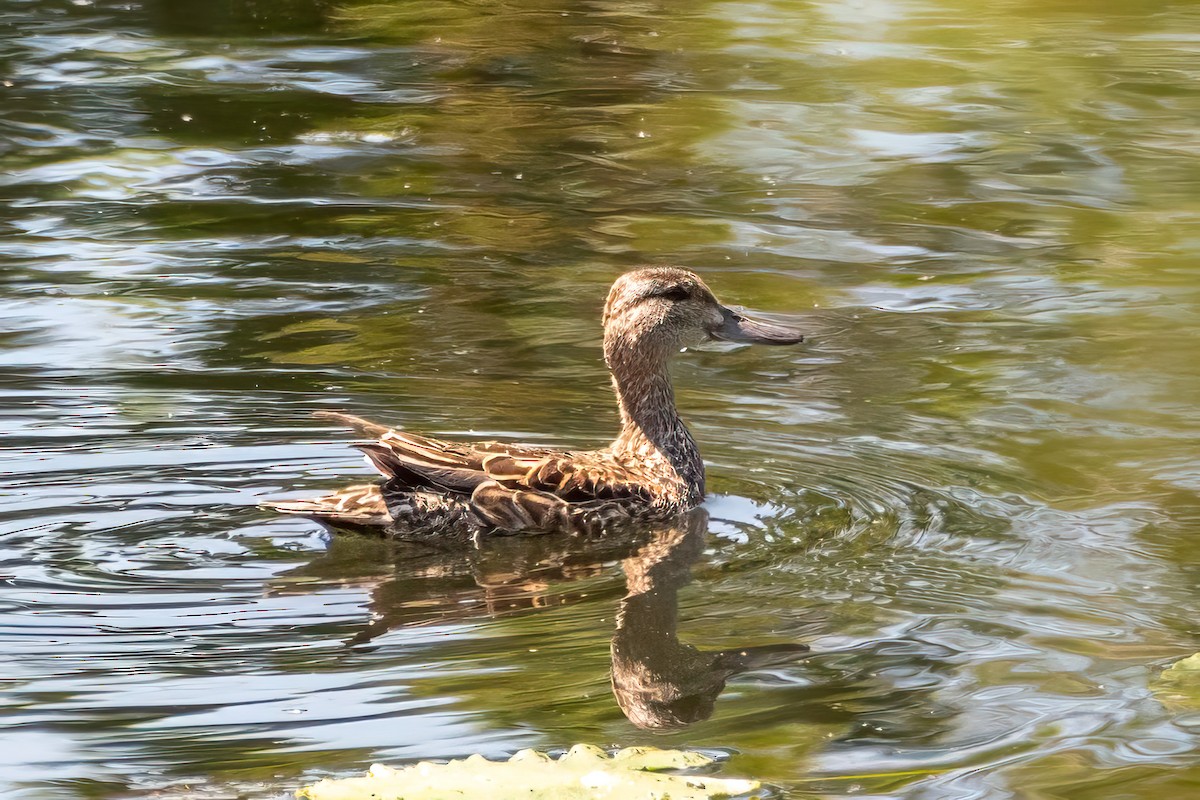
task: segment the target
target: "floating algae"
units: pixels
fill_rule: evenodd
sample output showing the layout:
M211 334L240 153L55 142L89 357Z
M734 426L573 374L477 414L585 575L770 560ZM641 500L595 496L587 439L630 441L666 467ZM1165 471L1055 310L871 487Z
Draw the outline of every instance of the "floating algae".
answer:
M477 755L447 763L424 762L398 769L373 764L366 777L321 781L298 791L296 796L313 800L450 800L458 798L501 800L708 800L746 795L761 788L758 781L656 773L660 770L676 770L706 766L714 760L700 753L652 748L626 748L611 756L595 746L577 745L557 759L533 750L522 750L505 762L494 762Z
M1160 676L1150 684L1150 688L1156 698L1169 709L1175 711L1189 711L1200 710L1200 652L1174 663L1162 672Z

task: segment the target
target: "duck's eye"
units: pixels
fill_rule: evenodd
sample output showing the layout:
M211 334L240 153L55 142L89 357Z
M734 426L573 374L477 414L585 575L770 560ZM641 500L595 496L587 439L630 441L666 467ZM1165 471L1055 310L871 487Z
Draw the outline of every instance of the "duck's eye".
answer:
M686 287L678 286L673 286L656 293L656 296L666 299L673 302L681 302L687 300L691 297L691 293Z

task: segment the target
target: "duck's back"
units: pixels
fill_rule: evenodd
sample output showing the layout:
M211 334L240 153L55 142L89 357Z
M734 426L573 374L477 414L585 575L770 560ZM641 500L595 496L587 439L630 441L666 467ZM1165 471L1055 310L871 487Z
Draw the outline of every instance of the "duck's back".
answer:
M682 509L675 474L619 459L609 450L571 452L543 447L493 442L459 443L398 431L346 414L322 411L320 416L343 423L374 441L357 445L383 478L378 484L356 486L310 500L273 502L275 510L309 517L332 527L401 537L545 532L557 530L590 531L621 523L673 515Z

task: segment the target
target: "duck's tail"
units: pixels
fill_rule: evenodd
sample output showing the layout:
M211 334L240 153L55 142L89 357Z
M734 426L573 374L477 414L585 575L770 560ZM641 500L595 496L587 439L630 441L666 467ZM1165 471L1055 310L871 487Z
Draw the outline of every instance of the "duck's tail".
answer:
M263 501L259 506L283 513L304 516L334 527L361 529L382 529L392 524L393 518L389 512L378 484L366 484L348 487L333 493L309 499L293 500Z
M355 431L365 438L370 439L377 439L390 431L389 427L353 415L331 410L318 410L312 414L313 418L338 422Z

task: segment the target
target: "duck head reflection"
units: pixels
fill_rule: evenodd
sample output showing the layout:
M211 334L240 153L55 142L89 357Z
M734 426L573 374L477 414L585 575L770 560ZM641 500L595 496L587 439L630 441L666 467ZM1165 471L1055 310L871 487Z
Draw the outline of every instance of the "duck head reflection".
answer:
M760 645L728 650L703 651L678 640L678 591L691 579L691 567L703 551L709 516L701 507L680 518L675 526L652 530L650 540L622 562L628 590L619 607L616 628L611 644L612 667L611 684L618 705L629 721L642 729L674 730L707 719L713 712L715 702L730 677L740 673L794 661L809 653L808 646L796 643Z

